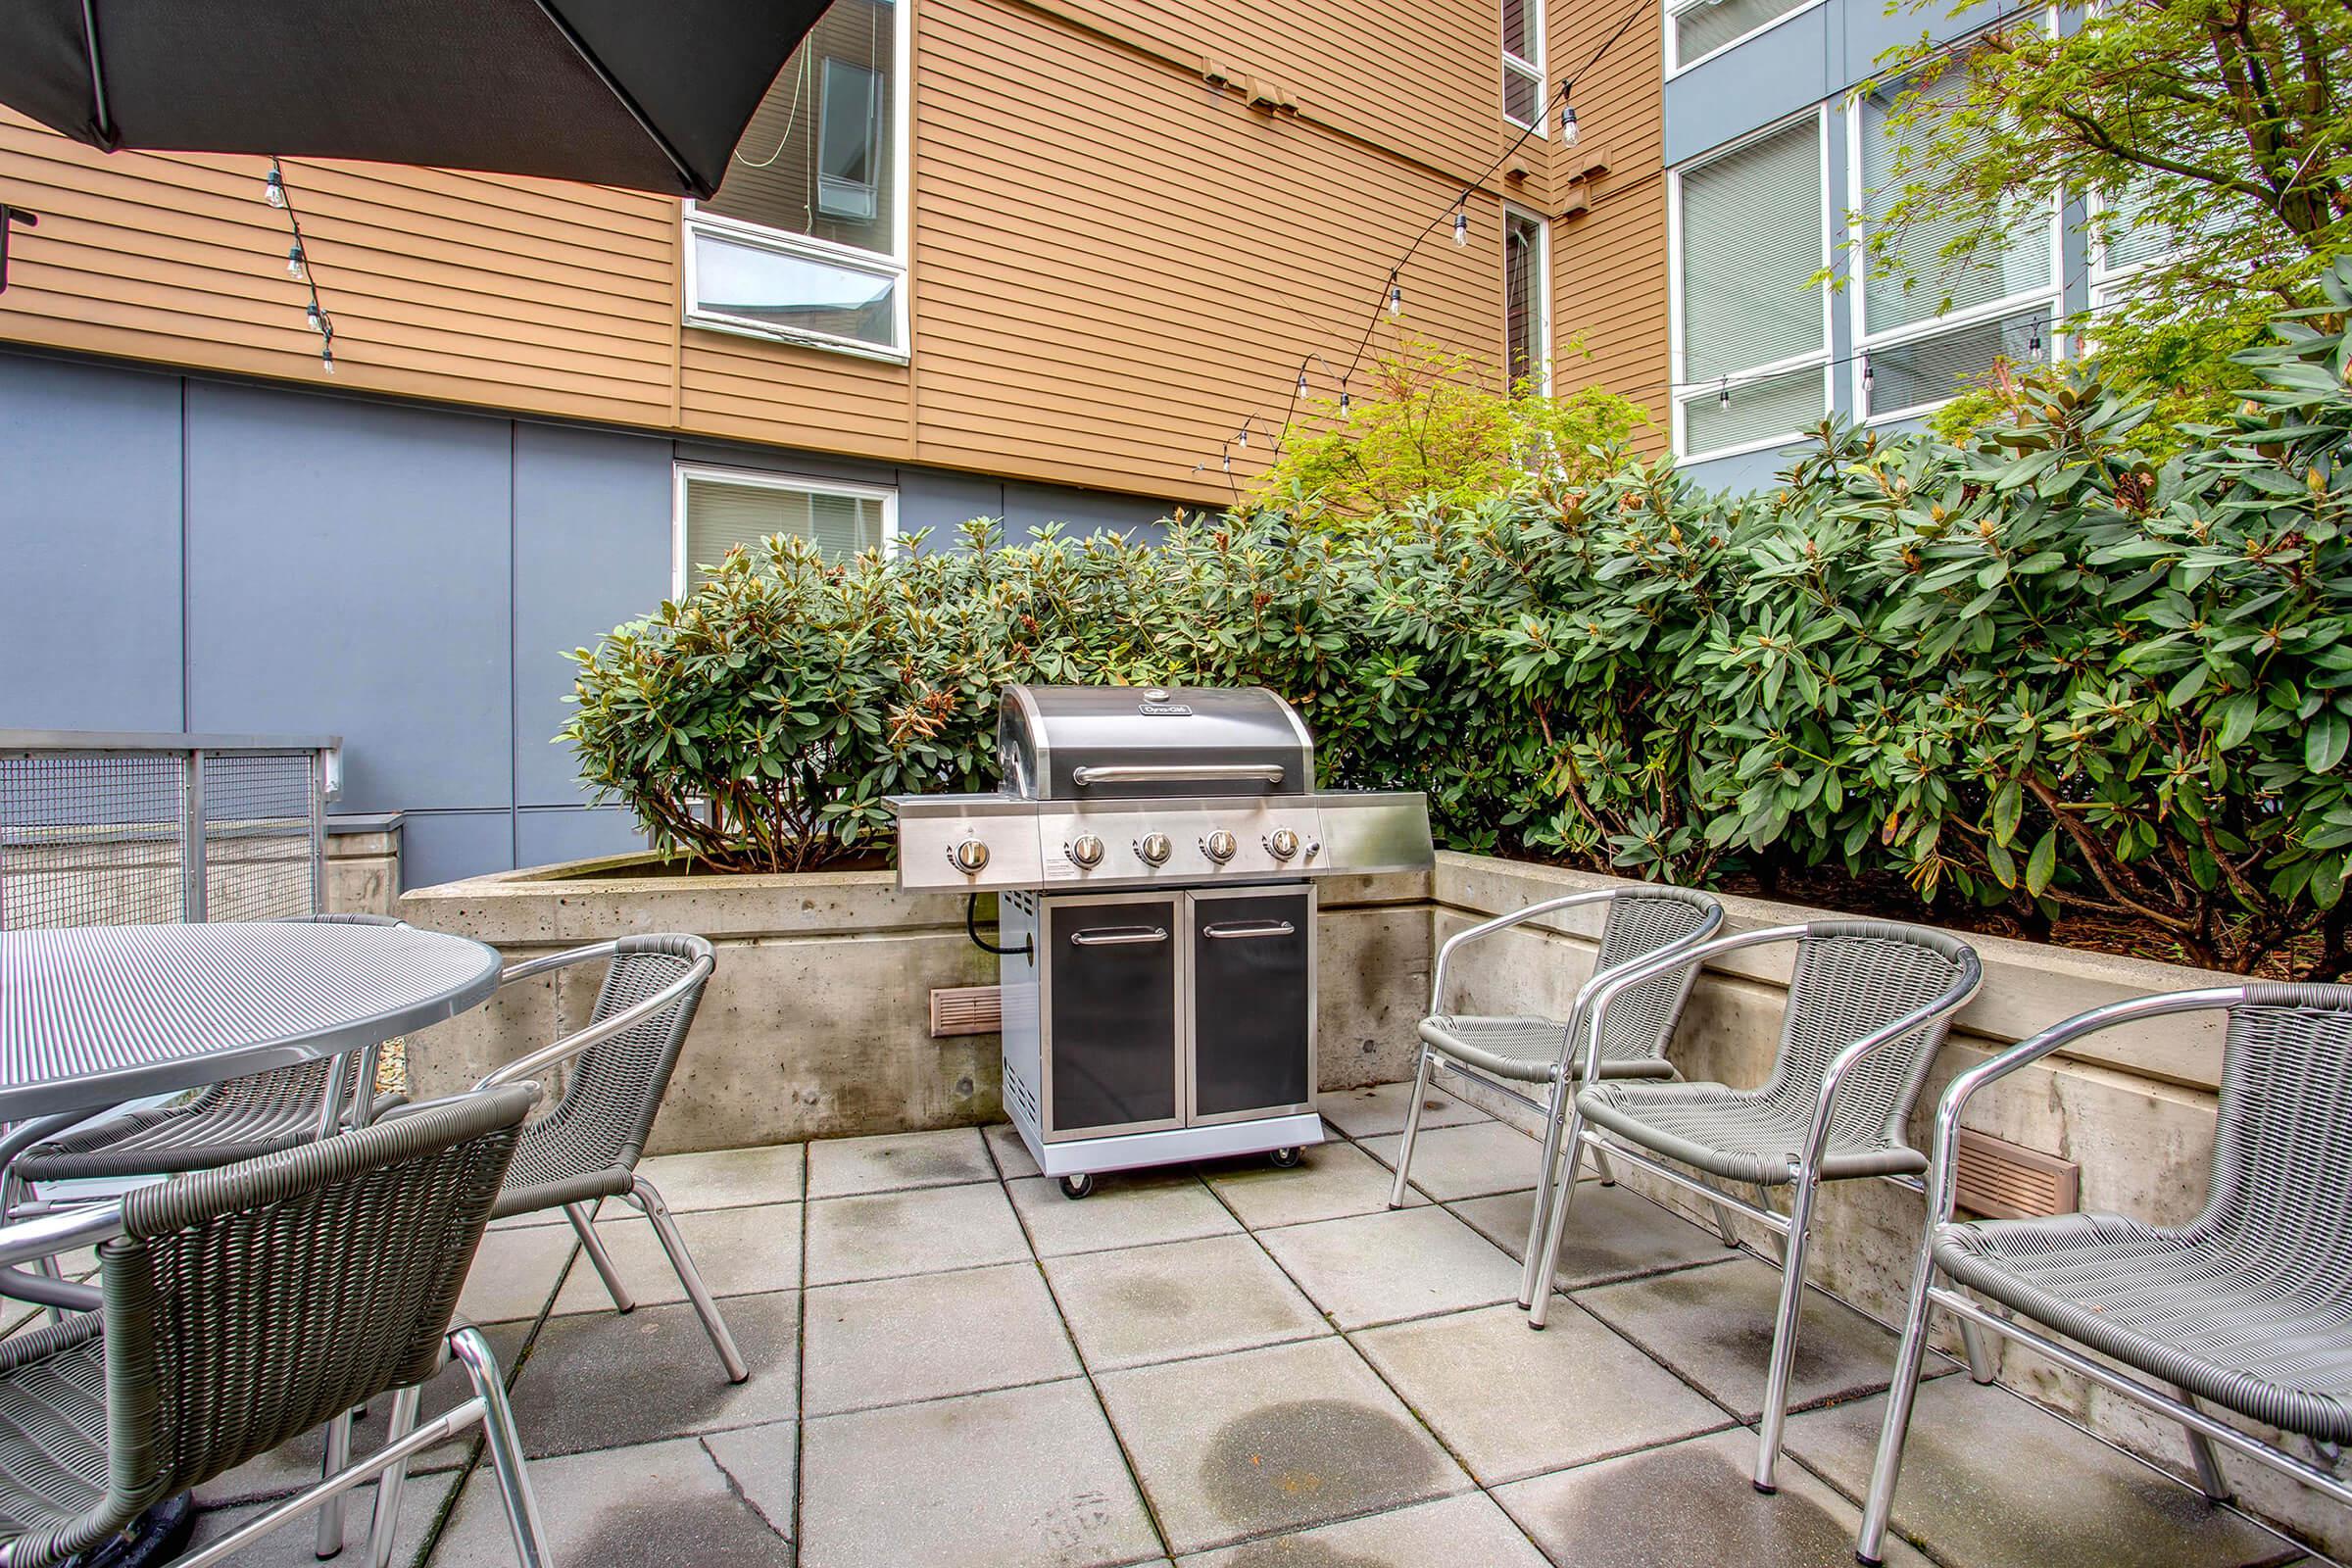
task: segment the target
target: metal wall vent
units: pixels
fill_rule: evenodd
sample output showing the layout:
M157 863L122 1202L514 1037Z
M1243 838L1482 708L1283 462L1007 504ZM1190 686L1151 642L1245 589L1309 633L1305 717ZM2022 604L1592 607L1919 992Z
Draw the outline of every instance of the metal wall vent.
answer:
M2076 1212L2080 1202L2080 1164L1976 1131L1962 1129L1958 1135L1956 1193L1957 1206L1984 1217L2001 1219L2041 1217Z
M1002 1028L1001 987L991 985L934 989L930 993L930 1037L941 1038L998 1033Z

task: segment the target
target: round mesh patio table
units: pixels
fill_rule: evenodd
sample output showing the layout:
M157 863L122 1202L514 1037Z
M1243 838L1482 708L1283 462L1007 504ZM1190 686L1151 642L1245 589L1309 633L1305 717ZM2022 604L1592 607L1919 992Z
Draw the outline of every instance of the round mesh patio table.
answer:
M503 960L493 949L469 939L401 926L256 922L96 927L0 932L0 1123L106 1107L358 1050L454 1016L485 1000L497 988Z

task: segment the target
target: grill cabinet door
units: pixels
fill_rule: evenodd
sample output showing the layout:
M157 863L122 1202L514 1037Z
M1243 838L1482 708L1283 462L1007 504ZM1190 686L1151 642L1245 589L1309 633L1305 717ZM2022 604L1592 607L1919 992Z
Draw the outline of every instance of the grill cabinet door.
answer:
M1182 934L1178 897L1153 894L1079 901L1046 899L1044 929L1048 990L1045 1005L1045 1040L1049 1136L1180 1125L1177 987Z
M1193 962L1191 1004L1193 1091L1191 1120L1200 1122L1310 1108L1313 1036L1312 942L1314 904L1311 889L1195 894L1187 899Z

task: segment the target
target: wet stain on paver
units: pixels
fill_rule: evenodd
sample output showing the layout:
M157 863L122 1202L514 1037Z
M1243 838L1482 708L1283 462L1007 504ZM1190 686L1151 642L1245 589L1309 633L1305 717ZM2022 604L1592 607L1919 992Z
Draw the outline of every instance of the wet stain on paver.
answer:
M568 1560L610 1568L651 1568L689 1564L702 1568L789 1568L794 1559L793 1544L778 1535L739 1500L699 1494L654 1502L634 1500L598 1521L592 1532L564 1554Z
M1173 1278L1156 1275L1144 1275L1118 1281L1107 1293L1108 1302L1124 1312L1146 1317L1176 1317L1193 1311L1195 1303L1192 1294Z
M1652 1568L1661 1563L1737 1564L1743 1568L1847 1568L1853 1561L1852 1520L1838 1520L1812 1498L1786 1488L1770 1497L1754 1492L1744 1469L1723 1447L1709 1444L1655 1450L1593 1467L1527 1517L1538 1540L1549 1547L1572 1545L1580 1568Z
M1203 1447L1199 1476L1209 1502L1233 1525L1247 1531L1338 1518L1431 1494L1439 1486L1440 1470L1433 1448L1411 1426L1383 1411L1342 1399L1308 1399L1263 1405L1226 1423Z
M974 1169L969 1156L944 1153L935 1150L924 1149L915 1151L894 1150L876 1151L871 1156L877 1166L886 1170L890 1176L915 1182L968 1180L974 1178Z
M1342 1551L1321 1541L1299 1536L1292 1536L1253 1544L1242 1548L1226 1560L1224 1568L1396 1568L1392 1559L1369 1557Z

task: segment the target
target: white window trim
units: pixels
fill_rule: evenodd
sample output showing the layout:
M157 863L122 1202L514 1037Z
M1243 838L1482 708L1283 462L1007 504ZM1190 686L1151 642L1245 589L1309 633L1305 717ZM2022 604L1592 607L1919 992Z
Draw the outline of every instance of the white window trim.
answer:
M1851 90L1845 112L1849 185L1847 287L1850 293L1849 327L1855 351L1848 368L1850 405L1866 427L1912 418L1939 410L1960 393L1876 414L1869 411L1863 383L1869 354L2040 307L2046 311L2045 352L2055 357L2059 323L2063 317L2064 238L2064 193L2053 197L2048 215L2049 267L2044 280L2027 290L1974 306L1956 309L1922 321L1872 333L1867 328L1867 279L1853 275L1852 257L1863 255L1869 232L1862 156L1865 100L1878 83L1866 82ZM2055 26L2055 12L2045 12L2045 24ZM1946 54L1970 40L1958 39L1941 53Z
M1682 181L1685 174L1812 118L1816 125L1822 220L1823 268L1830 266L1832 227L1830 193L1830 106L1826 101L1763 126L1668 170L1667 220L1670 351L1668 387L1671 449L1681 462L1701 462L1778 449L1804 437L1800 429L1727 447L1694 452L1689 451L1685 403L1703 389L1686 384L1683 307ZM1722 378L1748 384L1817 366L1822 371L1822 409L1826 417L1830 408L1829 379L1835 305L1827 282L1819 286L1822 311L1822 348L1729 373Z
M1541 393L1549 397L1552 387L1553 352L1551 283L1551 249L1549 220L1538 212L1506 202L1501 206L1506 219L1515 217L1534 222L1537 230L1536 275L1538 291L1536 332L1538 372L1536 378ZM1504 304L1504 371L1507 380L1510 370L1509 358L1508 302L1507 295Z
M892 218L898 252L887 255L700 211L697 201L684 201L681 210L682 320L689 327L754 337L893 364L908 364L913 346L910 302L912 105L915 96L912 65L913 0L892 0L895 27L891 116L893 186ZM892 277L894 346L887 347L838 335L701 310L695 239L699 231L731 242Z
M1497 44L1502 67L1516 66L1534 76L1537 89L1537 112L1533 122L1521 121L1509 113L1507 91L1503 96L1502 118L1510 123L1531 130L1537 137L1547 137L1549 95L1546 74L1546 41L1544 20L1545 0L1527 0L1534 53L1532 58L1520 56ZM1500 0L1496 0L1498 28L1497 37L1499 41ZM1498 67L1498 85L1505 71Z
M895 488L766 470L679 462L673 464L671 598L680 600L688 593L694 564L689 559L687 503L689 483L694 480L811 495L843 496L880 502L882 513L881 549L889 555L898 538L898 493Z
M1662 59L1665 63L1664 78L1670 80L1827 4L1827 0L1810 0L1689 61L1681 61L1677 55L1674 21L1679 14L1714 3L1718 0L1666 0L1662 10Z

